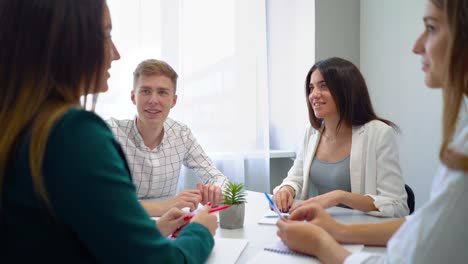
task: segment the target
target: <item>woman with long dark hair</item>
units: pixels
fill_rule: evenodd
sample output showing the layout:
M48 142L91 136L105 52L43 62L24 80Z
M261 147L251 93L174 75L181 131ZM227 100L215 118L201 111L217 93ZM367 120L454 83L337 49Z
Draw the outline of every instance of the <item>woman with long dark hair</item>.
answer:
M292 204L294 198L305 201L291 208L291 212L300 207L312 203L320 204L324 208L342 205L374 215L386 217L399 217L408 215L407 195L399 164L396 137L397 128L395 124L376 115L372 106L365 80L357 67L349 61L339 58L330 58L318 62L308 71L305 88L310 125L307 129L302 143L294 164L281 184L274 189L274 199L280 210L287 211Z

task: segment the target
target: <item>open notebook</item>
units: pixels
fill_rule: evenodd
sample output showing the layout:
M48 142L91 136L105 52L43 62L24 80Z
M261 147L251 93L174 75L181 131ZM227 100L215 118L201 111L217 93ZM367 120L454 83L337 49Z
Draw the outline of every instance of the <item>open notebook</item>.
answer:
M255 256L249 263L253 264L256 263L266 263L270 264L281 263L299 263L297 264L306 263L320 263L319 260L311 256L305 255L291 250L279 239L273 243L269 245L265 246L264 250ZM344 248L353 253L361 251L364 247L364 245L343 245Z
M220 264L218 263L227 264L234 264L237 260L246 246L249 240L243 239L239 239L223 238L215 237L215 245L212 252L209 257L206 263L209 264Z
M208 264L216 264L220 263L225 264L234 264L240 256L242 252L245 248L249 240L243 239L238 239L224 238L214 237L215 243L214 247L211 254L206 262ZM161 217L150 217L156 221Z
M273 211L269 211L265 213L262 219L261 219L256 223L260 224L271 225L275 225L278 219L278 215L274 212ZM289 213L283 213L282 215L286 218L290 217L289 216Z

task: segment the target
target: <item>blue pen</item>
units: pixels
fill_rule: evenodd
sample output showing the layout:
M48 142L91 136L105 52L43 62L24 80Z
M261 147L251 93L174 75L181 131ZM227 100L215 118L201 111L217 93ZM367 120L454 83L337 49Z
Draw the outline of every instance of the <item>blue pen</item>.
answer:
M278 215L282 220L286 220L286 219L281 213L275 204L266 192L264 193L270 205L273 209Z

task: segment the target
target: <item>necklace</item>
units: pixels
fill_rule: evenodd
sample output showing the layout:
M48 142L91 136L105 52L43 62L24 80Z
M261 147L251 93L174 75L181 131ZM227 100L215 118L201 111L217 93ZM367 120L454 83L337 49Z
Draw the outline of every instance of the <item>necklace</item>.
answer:
M322 134L326 140L327 141L332 144L336 143L336 136L331 136L327 135L324 133Z

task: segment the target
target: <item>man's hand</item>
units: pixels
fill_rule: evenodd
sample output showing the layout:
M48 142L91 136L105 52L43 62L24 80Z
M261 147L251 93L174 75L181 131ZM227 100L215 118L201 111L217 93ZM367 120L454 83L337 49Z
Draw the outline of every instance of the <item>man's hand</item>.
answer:
M200 191L198 190L185 190L178 194L174 197L164 202L163 203L166 209L166 211L173 207L176 207L180 209L186 207L190 208L191 213L192 212L198 208L198 204L202 201L202 196Z
M197 183L197 189L200 191L202 199L201 202L204 205L210 202L213 207L217 206L222 200L222 194L221 189L219 186L208 184L203 185L201 182Z
M151 202L141 201L142 205L148 213L152 216L160 216L167 212L174 207L181 209L185 207L189 207L191 212L197 209L199 204L202 199L201 192L198 190L185 190L178 194L174 197L167 200L163 202Z

